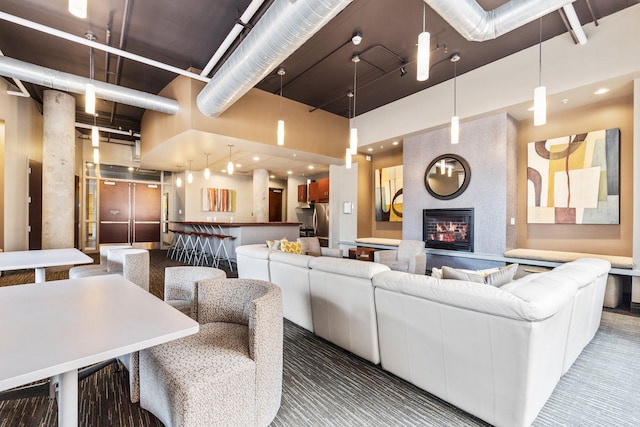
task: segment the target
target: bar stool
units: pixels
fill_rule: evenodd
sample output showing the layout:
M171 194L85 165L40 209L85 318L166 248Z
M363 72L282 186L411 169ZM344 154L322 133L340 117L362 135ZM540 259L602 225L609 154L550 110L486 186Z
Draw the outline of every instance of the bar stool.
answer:
M233 268L231 259L225 243L228 239L230 241L235 240L235 236L224 234L221 226L219 226L220 233L213 234L214 238L218 240L218 245L214 257L214 267L218 267L221 261L226 259L228 263L231 272L233 272ZM221 250L225 251L224 252L224 258L222 257Z

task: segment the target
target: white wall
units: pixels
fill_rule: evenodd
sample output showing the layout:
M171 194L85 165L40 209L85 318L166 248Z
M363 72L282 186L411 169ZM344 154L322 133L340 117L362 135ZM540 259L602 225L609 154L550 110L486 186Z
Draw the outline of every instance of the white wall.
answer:
M350 246L337 246L337 241L353 241L357 238L358 194L358 164L353 162L351 170L343 166L330 165L330 247L340 247L343 251L345 256ZM344 204L347 203L351 205L351 213L344 213Z

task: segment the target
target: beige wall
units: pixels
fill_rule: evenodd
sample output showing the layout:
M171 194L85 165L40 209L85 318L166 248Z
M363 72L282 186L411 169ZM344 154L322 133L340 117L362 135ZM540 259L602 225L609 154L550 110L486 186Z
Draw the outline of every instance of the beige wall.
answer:
M545 126L533 127L531 119L519 122L518 139L518 218L520 218L517 237L518 247L526 248L582 252L626 256L631 256L633 238L633 97L624 98L552 115ZM620 149L620 225L573 225L527 224L527 146L529 142L602 129L620 127L621 144Z
M191 129L276 146L276 123L280 116L280 96L257 89L252 89L218 117L205 117L197 108L196 101L197 95L204 86L204 82L194 81L180 75L158 94L179 101L180 112L174 116L150 111L145 111L141 125L141 153L142 157L169 139ZM310 112L309 106L284 98L282 100L283 118L286 124L286 148L339 158L344 157L344 149L348 144L348 122L346 118L320 110Z

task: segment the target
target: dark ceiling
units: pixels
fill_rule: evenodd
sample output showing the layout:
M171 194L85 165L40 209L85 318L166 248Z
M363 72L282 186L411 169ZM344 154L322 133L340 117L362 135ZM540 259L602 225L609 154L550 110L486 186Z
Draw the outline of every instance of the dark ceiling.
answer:
M431 71L429 81L416 81L416 46L418 33L422 31L423 0L355 0L283 63L274 64L274 72L256 86L273 94L280 91L280 80L275 71L280 65L287 70L283 78L283 95L307 105L347 117L350 113L347 93L353 89L354 65L350 58L357 52L362 60L357 67L357 97L356 114L361 114L451 78L454 72L450 58L453 53L461 54L456 70L459 75L538 43L539 39L539 21L532 22L496 39L483 42L471 42L464 39L438 15L426 7L426 25L431 34ZM186 2L171 0L90 0L87 19L74 18L67 10L67 0L2 0L0 11L81 37L88 31L93 32L99 42L180 68L202 69L249 4L250 0L190 0ZM1 19L0 24L0 50L7 56L34 64L89 78L89 48ZM95 51L95 79L155 94L175 78L175 74L133 61ZM143 109L100 101L97 107L99 124L138 131ZM640 0L576 0L573 7L583 25L640 2ZM542 36L545 40L560 34L571 39L560 13L554 12L542 18ZM266 0L231 48L238 44L274 0ZM507 2L503 0L477 0L486 11ZM33 98L40 103L42 88L26 84ZM354 30L363 33L362 43L357 47L350 42ZM85 115L79 98L78 121L91 123L93 119Z

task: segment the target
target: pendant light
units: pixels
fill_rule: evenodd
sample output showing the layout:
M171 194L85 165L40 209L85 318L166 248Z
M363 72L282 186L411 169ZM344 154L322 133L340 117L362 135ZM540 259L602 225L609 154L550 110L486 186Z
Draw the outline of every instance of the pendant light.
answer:
M418 37L417 71L417 81L424 81L429 78L430 46L430 33L426 31L426 4L423 3L423 27L421 32Z
M231 148L234 146L230 144L229 145L229 160L227 166L227 173L230 175L232 175L234 170L234 166L231 160Z
M176 180L176 185L179 189L182 185L182 180L180 174L181 174L180 169L181 169L181 165L177 165L178 170Z
M538 126L546 124L546 87L542 85L541 73L542 67L542 18L540 18L539 59L539 85L535 88L534 93L534 126Z
M453 83L454 87L454 94L453 103L454 107L453 111L453 115L451 119L451 144L458 144L459 140L459 118L457 115L457 63L460 59L460 57L457 53L451 56L451 61L454 65L454 79Z
M352 159L351 152L350 148L346 148L345 161L346 170L347 169L351 169L352 165Z
M205 180L209 180L211 175L210 168L209 170L208 163L208 159L209 153L205 153L206 159L206 166L204 170L204 176Z
M90 74L89 78L90 82L85 85L85 112L91 115L95 115L95 103L96 105L95 87L93 83L94 75L94 56L93 47L90 47L90 56L89 60L90 64ZM85 37L90 41L95 41L96 37L89 31L85 32Z
M357 77L357 64L360 60L359 55L355 54L352 57L352 62L354 62L354 73L353 96L353 113L352 126L350 130L350 144L349 146L351 155L355 155L357 153L358 143L358 133L356 125L356 99Z
M281 66L277 71L277 73L280 77L280 118L277 123L277 145L282 146L284 145L284 121L282 118L282 99L283 77L285 73L285 69Z
M68 9L71 14L79 18L85 19L87 16L87 0L69 0L68 5Z
M187 181L189 184L193 183L192 165L192 160L188 160L189 166L188 172L187 175Z
M92 147L97 148L99 147L99 130L97 126L95 124L95 115L94 117L94 124L91 128L92 133L91 135Z

